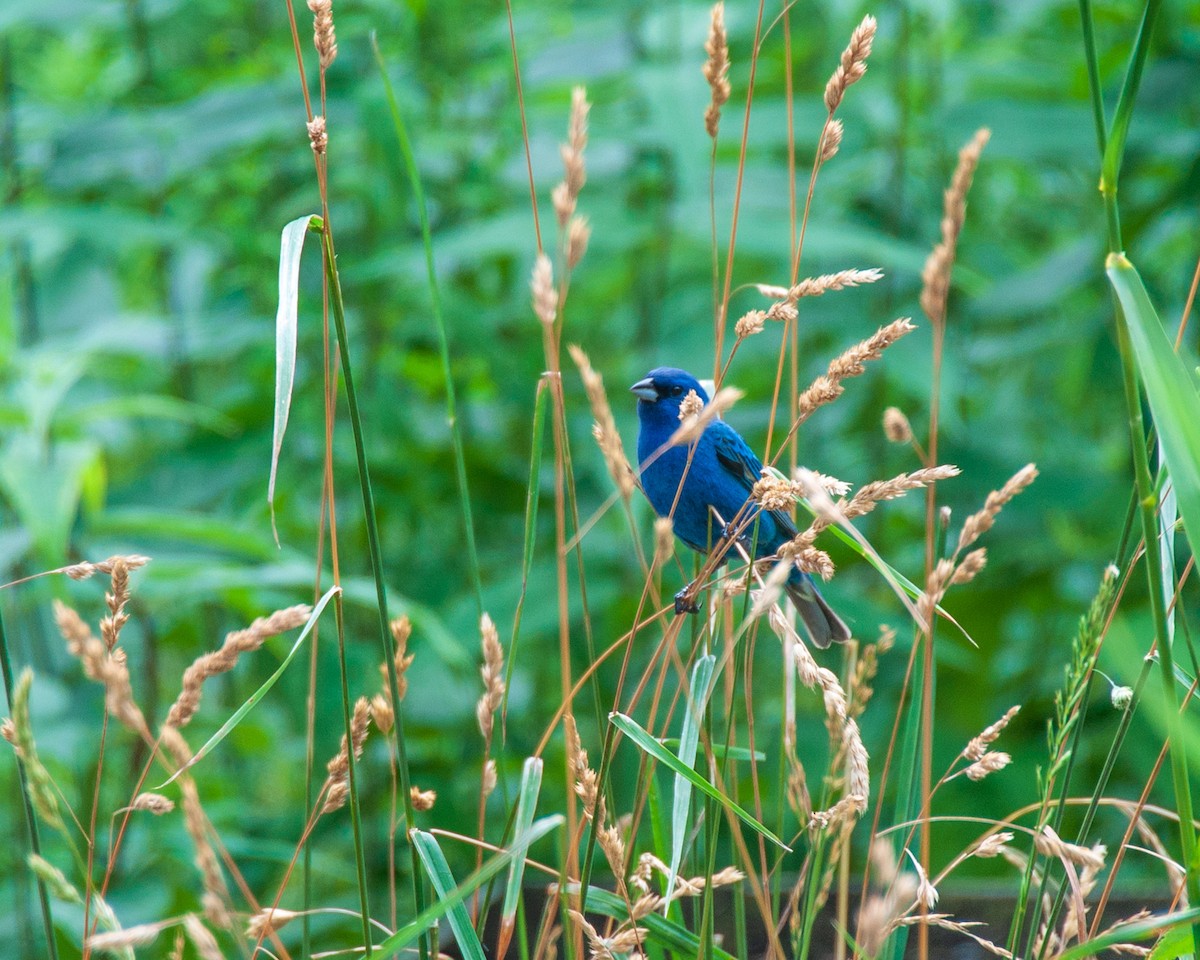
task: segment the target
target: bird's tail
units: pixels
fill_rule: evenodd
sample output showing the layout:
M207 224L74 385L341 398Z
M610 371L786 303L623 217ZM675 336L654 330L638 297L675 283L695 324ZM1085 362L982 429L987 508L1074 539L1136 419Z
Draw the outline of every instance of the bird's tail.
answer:
M832 609L821 595L808 575L793 571L793 575L786 584L785 588L800 616L814 645L822 650L829 647L831 642L845 642L851 638L850 628Z

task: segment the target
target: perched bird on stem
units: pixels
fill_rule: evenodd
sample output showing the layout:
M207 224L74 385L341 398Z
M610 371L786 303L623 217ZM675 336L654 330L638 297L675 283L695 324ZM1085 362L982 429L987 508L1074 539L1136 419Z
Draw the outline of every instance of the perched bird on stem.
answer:
M713 419L694 442L668 445L681 424L681 407L693 392L699 400L690 404L708 403L709 397L697 379L682 369L659 366L629 389L636 395L639 420L638 455L642 488L658 516L672 517L675 535L691 548L705 555L725 539L724 525L736 522L742 544L757 559L771 556L798 534L790 515L780 510L763 511L750 497L755 483L762 477L763 465L740 435L723 420ZM809 575L793 567L785 588L817 648L850 639L850 628L826 603ZM692 584L676 594L676 613L695 612L698 608L691 596ZM720 544L733 552L732 544Z

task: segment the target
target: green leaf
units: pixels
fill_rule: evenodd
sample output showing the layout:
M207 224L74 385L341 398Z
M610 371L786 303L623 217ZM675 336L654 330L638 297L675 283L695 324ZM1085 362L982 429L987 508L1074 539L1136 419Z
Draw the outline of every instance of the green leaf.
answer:
M1121 305L1123 317L1129 331L1139 371L1173 485L1180 515L1193 549L1200 549L1200 396L1182 359L1176 352L1151 302L1135 267L1122 254L1109 254L1105 268Z
M275 527L274 500L278 462L289 415L294 380L297 345L299 269L304 239L310 228L319 219L311 215L306 215L287 224L282 230L279 266L279 296L276 320L276 360L273 439L267 498L270 507L273 531L278 545L278 534Z
M711 680L716 659L711 653L697 659L693 669L688 696L688 708L684 715L679 748L677 755L680 764L690 770L694 770L698 746L699 732L708 698ZM692 790L690 781L678 772L675 777L671 825L671 852L666 889L668 893L673 890L687 835Z
M436 838L428 832L413 829L410 837L440 901L454 896L458 888ZM458 899L447 908L447 918L453 932L457 945L465 960L486 960L481 944L462 900Z
M292 661L319 618L325 607L334 596L342 591L339 586L333 586L319 600L289 652L276 670L234 713L221 727L193 756L191 760L155 789L162 789L192 767L205 756L229 734L276 683Z
M372 951L368 960L385 960L406 948L450 910L464 901L505 867L513 856L513 850L506 850L496 855L444 897L439 894L439 899L402 927ZM515 839L514 846L521 844L526 848L562 824L565 819L560 815L552 815L535 822L526 834ZM414 831L414 844L420 832Z
M609 714L610 721L646 753L689 781L692 785L731 811L749 827L784 850L790 852L791 848L744 809L720 792L710 783L691 769L683 765L676 756L667 751L658 741L632 719L618 712Z
M529 844L526 838L536 810L543 770L543 761L536 757L530 757L524 762L514 832L517 838L512 847L513 856L509 866L509 875L501 914L502 924L511 923L515 915L521 891L526 857Z

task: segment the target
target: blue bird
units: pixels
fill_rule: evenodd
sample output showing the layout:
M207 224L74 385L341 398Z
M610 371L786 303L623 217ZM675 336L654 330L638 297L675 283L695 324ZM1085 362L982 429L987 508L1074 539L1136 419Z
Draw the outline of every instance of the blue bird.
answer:
M762 477L762 464L741 436L723 420L713 420L695 444L695 451L688 468L689 446L681 445L667 448L651 461L680 425L680 405L691 390L706 404L710 398L696 378L680 368L658 367L629 389L636 395L639 420L638 453L642 488L658 516L672 516L675 534L691 548L705 555L721 536L720 522L712 516L713 509L728 524L748 502L754 483ZM785 586L815 646L826 649L832 641L846 642L851 636L849 627L827 604L808 575L794 568ZM743 514L743 519L756 516L757 533L753 523L746 529L746 547L754 543L756 559L770 556L798 533L789 515L782 511ZM676 596L676 612L696 611L695 603L686 599L687 587Z

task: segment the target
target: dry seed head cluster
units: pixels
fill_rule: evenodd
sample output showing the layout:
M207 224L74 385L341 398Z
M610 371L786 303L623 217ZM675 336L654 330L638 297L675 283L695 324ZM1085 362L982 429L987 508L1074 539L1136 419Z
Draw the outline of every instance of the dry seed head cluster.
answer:
M311 120L306 125L311 147L316 155L325 155L328 143L328 135L326 119L323 115L317 115Z
M96 638L77 612L56 600L54 605L55 620L71 654L79 659L87 677L104 685L106 710L124 726L142 737L149 737L149 730L142 712L134 700L128 667L123 651L119 647L109 651L103 642Z
M349 796L350 753L352 749L355 761L361 757L369 728L370 716L370 706L367 698L361 697L355 702L351 720L350 743L343 733L339 752L327 764L327 778L324 786L325 792L325 800L321 812L325 814L337 810L345 804Z
M701 405L697 412L689 412L695 409L695 404L689 404L689 410L685 410L686 398L681 405L681 424L672 435L668 442L669 446L677 446L691 443L700 437L709 424L729 410L744 394L740 389L729 387L722 387L709 403ZM695 402L700 403L698 395Z
M861 375L865 370L864 363L880 358L884 350L915 329L909 318L900 318L881 328L872 336L852 347L831 361L826 374L818 377L799 397L797 403L797 422L803 422L818 408L833 401L844 392L842 380Z
M484 687L484 691L477 703L476 716L481 733L486 741L490 743L494 724L494 714L502 702L505 690L503 650L498 637L498 633L494 623L488 614L484 613L481 618L480 626L483 663L480 672Z
M887 407L883 416L883 427L885 435L890 442L901 444L906 444L912 442L913 434L909 420L903 412L895 407Z
M301 604L277 611L264 618L258 618L247 628L229 633L220 648L196 659L185 671L181 691L168 713L166 723L177 728L186 725L195 713L200 702L203 683L211 677L232 670L241 655L258 649L268 638L303 625L311 615L311 606Z
M788 287L765 284L756 284L756 288L763 296L778 300L794 303L802 298L820 296L826 293L878 282L885 275L879 268L850 268L833 273L803 279L793 286Z
M761 310L751 310L741 317L735 324L735 334L738 340L742 340L759 333L764 329L767 316L766 312Z
M704 76L711 89L711 100L705 112L705 125L708 135L715 139L718 132L721 108L729 99L731 88L728 80L729 62L727 34L724 19L724 2L718 2L712 7L709 33L705 46L708 57L703 69Z
M532 303L535 314L545 327L550 327L556 322L558 306L558 293L554 284L552 263L545 253L539 253L533 267L531 281Z
M584 160L584 152L587 142L587 119L590 108L584 87L574 87L572 97L567 142L560 147L564 168L564 180L553 189L552 198L560 229L565 228L575 211L579 195L586 181L586 170Z
M832 115L840 104L848 87L862 78L866 71L866 60L870 53L876 30L876 19L868 14L853 31L850 42L843 52L838 66L828 82L825 91L824 100L827 111Z
M142 555L122 555L112 557L98 563L93 563L85 561L62 568L61 572L72 580L80 581L87 579L97 574L111 575L118 563L122 564L127 572L140 568L149 562L150 558Z
M843 122L839 119L830 119L826 125L823 131L819 148L819 159L822 164L833 158L837 153L843 138L844 130Z
M958 543L958 550L962 550L974 543L980 536L991 528L997 515L1015 496L1031 485L1038 475L1035 464L1027 464L1005 483L1000 490L989 493L983 508L970 516L964 524Z
M941 237L928 258L922 272L923 288L920 297L921 308L939 330L944 324L951 272L955 258L958 238L965 220L966 198L983 149L990 137L990 132L985 128L979 130L960 152L957 166L944 198L944 210L941 222Z
M628 501L634 491L634 480L633 473L625 454L622 441L609 404L601 375L594 370L587 355L577 346L571 344L568 349L579 370L595 420L593 432L610 474L622 497Z
M320 67L323 72L333 63L338 51L332 14L332 0L308 0L307 5L313 14L314 46L318 53Z

